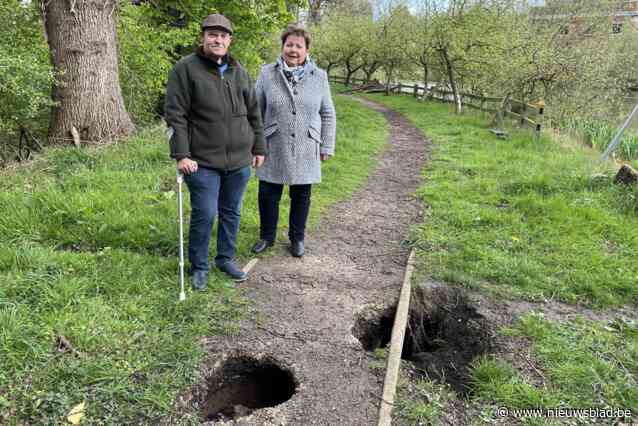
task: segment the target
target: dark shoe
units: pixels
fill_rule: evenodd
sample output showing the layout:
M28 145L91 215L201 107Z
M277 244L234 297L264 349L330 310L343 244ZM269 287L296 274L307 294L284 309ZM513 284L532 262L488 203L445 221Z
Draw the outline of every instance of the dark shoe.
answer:
M290 250L293 257L301 257L304 255L305 251L304 246L304 242L302 241L292 241Z
M253 253L258 254L264 252L265 250L273 245L273 244L274 243L267 240L261 239L253 246L252 251Z
M243 272L232 260L217 266L219 270L225 273L232 279L236 282L240 282L245 281L248 277L247 273Z
M190 280L191 288L195 291L206 291L208 282L208 275L206 271L196 271L190 276Z

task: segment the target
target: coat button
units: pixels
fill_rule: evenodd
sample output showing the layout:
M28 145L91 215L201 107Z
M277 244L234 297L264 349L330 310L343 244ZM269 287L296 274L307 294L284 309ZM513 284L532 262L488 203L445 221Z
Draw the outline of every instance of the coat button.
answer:
M291 137L295 137L295 133L293 133L292 132Z
M296 110L293 110L292 113L294 115L296 115Z

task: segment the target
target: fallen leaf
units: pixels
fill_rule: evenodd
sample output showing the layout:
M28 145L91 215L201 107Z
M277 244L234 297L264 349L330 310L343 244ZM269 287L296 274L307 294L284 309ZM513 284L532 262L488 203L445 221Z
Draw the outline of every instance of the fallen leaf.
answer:
M74 425L78 425L81 421L84 416L85 404L85 402L81 402L83 403L78 404L72 408L70 412L68 413L67 418L68 422Z

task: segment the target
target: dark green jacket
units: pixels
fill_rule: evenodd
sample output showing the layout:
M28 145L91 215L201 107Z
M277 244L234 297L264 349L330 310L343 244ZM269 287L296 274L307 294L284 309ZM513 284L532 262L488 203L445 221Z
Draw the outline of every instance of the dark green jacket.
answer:
M201 166L226 170L231 170L250 165L253 155L266 155L261 115L252 80L248 74L235 59L228 56L228 67L222 77L215 63L203 55L201 46L196 52L185 57L176 63L169 76L167 87L165 106L165 117L168 124L172 129L170 141L171 157L177 160L187 158L194 160Z

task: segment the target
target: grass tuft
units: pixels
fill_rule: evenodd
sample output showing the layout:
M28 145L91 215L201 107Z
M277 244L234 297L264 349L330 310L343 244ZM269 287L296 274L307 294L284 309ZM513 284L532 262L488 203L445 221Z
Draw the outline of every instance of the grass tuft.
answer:
M531 340L535 358L545 378L540 387L529 383L510 363L492 358L484 358L476 361L473 370L473 387L475 397L479 400L510 408L556 408L560 407L581 408L615 408L630 409L634 413L638 411L638 329L635 323L622 320L615 320L609 323L587 321L581 318L571 323L558 323L546 320L541 313L531 313L526 315L505 332L510 335Z

